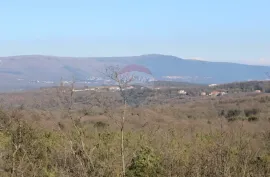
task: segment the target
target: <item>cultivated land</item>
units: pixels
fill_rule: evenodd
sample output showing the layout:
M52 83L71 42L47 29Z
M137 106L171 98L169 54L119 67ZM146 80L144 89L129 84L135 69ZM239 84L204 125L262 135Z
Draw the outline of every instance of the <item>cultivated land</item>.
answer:
M127 96L127 105L126 110L119 91L112 92L107 90L97 91L86 90L88 91L72 92L71 87L58 87L18 93L4 93L0 95L0 101L2 108L0 114L0 150L1 154L0 167L0 176L58 176L62 177L93 176L122 176L121 141L120 122L125 111L124 142L125 172L127 176L147 176L151 177L162 176L195 176L229 176L236 177L241 176L266 177L270 175L270 94L266 93L269 83L265 82L248 83L236 83L211 88L204 86L174 86L174 88L150 89L144 89L136 88L124 91ZM223 96L200 96L201 92L210 92L218 89L226 90L227 94ZM182 95L177 92L183 88L189 95ZM254 93L258 89L262 89L262 93Z

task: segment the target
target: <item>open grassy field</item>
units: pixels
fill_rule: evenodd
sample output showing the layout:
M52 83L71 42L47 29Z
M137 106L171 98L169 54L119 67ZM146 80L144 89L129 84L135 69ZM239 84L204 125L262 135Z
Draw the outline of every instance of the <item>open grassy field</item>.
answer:
M0 113L0 176L39 176L56 177L103 176L111 177L123 176L122 157L125 156L125 176L154 177L158 176L179 177L185 176L190 177L228 176L235 177L270 177L270 94L264 93L259 94L251 93L232 93L219 97L177 95L177 89L171 89L164 91L137 90L128 92L126 109L118 92L97 92L87 91L74 93L67 88L61 90L57 88L51 89L16 93L0 94L0 102L2 107ZM124 134L124 150L121 156L121 120L124 112L125 117Z

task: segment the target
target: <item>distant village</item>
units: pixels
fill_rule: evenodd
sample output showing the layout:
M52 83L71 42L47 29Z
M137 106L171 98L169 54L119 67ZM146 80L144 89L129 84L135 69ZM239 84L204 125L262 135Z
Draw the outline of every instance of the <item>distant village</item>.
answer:
M83 92L87 91L104 92L116 92L120 91L120 87L115 85L109 85L105 86L97 86L93 87L85 86L82 88L73 88L72 92ZM210 88L212 88L212 91L207 92L203 91L200 92L200 96L209 96L214 97L223 96L228 94L228 91L223 89L213 89L218 85L216 84L212 84L207 86ZM169 88L159 87L153 87L135 86L137 87L129 85L121 89L124 90L139 89L143 90L143 89L160 90L167 89ZM177 93L180 95L189 95L188 91L187 91L183 89L179 89ZM42 87L39 89L44 90L49 89L53 87ZM261 90L255 90L254 93L261 93ZM63 89L64 92L66 92L66 89ZM172 87L175 89L178 89L174 87ZM58 86L53 86L56 87L60 87ZM66 83L68 82L63 82Z
M82 80L76 81L76 87L74 87L73 92L95 91L96 92L115 92L120 91L120 87L113 85L115 84L113 81L99 77L90 77L85 80ZM195 95L199 96L210 96L215 97L222 96L226 95L230 93L239 92L237 91L231 91L228 87L227 89L229 90L224 89L220 89L218 84L209 84L207 90L207 85L205 89L197 90ZM143 89L147 88L153 90L173 89L176 90L179 95L194 95L194 93L191 93L189 89L185 90L184 88L178 87L165 86L167 85L158 87L157 86L147 87L140 86L140 87L129 86L121 89L123 90L138 89ZM51 81L32 80L28 82L35 85L41 85L40 90L45 90L49 89L53 87L58 87L59 82ZM73 84L72 83L72 81L68 80L70 81L63 80L61 78L60 85L64 86ZM258 93L260 93L264 90L255 90L255 89L251 92ZM25 79L20 78L16 79L19 81L23 81Z
M101 78L92 77L86 80L76 81L76 89L74 86L73 92L83 92L87 91L104 92L117 92L121 90L118 86L114 85L115 83L110 80L105 80ZM209 91L207 88L197 92L196 95L199 96L209 96L214 97L223 96L229 94L229 91L225 89L218 89L219 84L210 84L209 86L208 84ZM170 88L171 89L180 89L176 92L180 95L190 95L190 91L189 90L181 89L178 87L167 87L165 86L161 87L157 87L151 86L153 87L135 86L137 87L131 86L131 85L121 89L124 90L137 89L142 89L142 90L147 88L153 90L161 90ZM60 87L58 86L54 86L58 84L52 81L45 81L33 80L35 81L30 81L31 83L40 84L42 83L51 86L41 87L39 89L44 90L49 89L53 87ZM72 84L72 81L67 81L61 80L60 85L63 86ZM256 93L260 93L263 91L259 90L255 90L252 92ZM98 83L99 84L94 84L94 83ZM99 86L102 85L104 86Z

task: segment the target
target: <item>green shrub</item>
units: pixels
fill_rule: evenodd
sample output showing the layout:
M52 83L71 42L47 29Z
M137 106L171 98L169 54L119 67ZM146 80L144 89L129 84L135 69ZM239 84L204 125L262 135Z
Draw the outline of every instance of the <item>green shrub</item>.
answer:
M229 122L232 122L238 120L236 117L231 117L227 118L228 123Z
M249 118L249 116L258 114L260 111L260 110L256 108L251 108L253 109L245 109L244 112L247 118L248 116Z
M241 110L235 109L230 109L232 110L228 110L226 116L226 118L230 118L239 116L241 114Z
M154 177L161 176L162 170L159 157L155 154L154 153L151 149L147 147L143 147L142 149L137 152L135 157L132 160L131 164L128 168L127 175L129 177Z
M258 121L258 117L252 116L248 118L249 123L250 122L254 121Z
M219 116L224 116L225 115L225 111L224 110L220 110L219 112Z
M99 128L104 128L110 125L101 121L99 121L95 123L94 126L94 127Z

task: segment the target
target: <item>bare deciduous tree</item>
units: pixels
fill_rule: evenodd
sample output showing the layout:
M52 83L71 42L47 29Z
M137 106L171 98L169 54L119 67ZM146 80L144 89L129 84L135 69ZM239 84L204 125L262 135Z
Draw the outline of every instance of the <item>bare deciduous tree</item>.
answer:
M125 74L119 74L119 72L120 68L117 66L110 66L106 68L105 76L112 80L116 83L119 88L120 92L120 94L123 100L124 108L122 116L120 123L121 139L121 149L122 167L122 176L124 177L126 173L125 172L125 164L124 145L124 131L127 107L127 95L125 91L124 91L127 86L134 80L134 76L127 73Z

